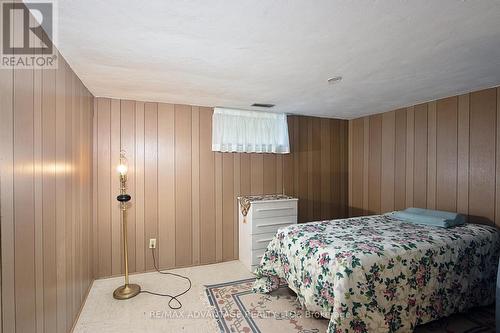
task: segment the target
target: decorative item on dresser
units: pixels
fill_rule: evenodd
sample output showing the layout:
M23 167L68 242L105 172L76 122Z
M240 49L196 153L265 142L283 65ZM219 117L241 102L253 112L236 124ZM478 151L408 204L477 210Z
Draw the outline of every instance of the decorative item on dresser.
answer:
M280 194L273 195L249 196L238 197L239 205L239 259L252 273L259 263L270 241L272 240L278 229L289 225L297 223L297 205L298 199Z

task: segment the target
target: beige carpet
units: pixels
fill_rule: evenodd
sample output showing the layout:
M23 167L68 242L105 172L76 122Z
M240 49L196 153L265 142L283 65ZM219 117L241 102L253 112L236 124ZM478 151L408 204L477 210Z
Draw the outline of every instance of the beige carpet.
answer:
M254 278L206 286L206 294L216 313L216 320L221 332L270 333L280 332L321 333L326 332L329 321L301 309L292 291L285 286L270 294L256 294L251 291ZM474 309L465 314L459 314L417 327L415 332L422 333L472 333L495 332L494 306Z
M93 285L73 333L182 333L205 332L214 333L219 332L218 328L213 319L205 292L205 285L217 283L221 281L231 281L249 278L253 276L238 260L216 264L171 270L171 272L188 276L192 282L192 289L185 295L179 298L183 306L180 310L171 310L168 306L169 298L145 294L141 294L129 300L123 301L115 300L112 296L114 289L123 283L123 277L118 277L96 280ZM131 283L138 283L145 290L174 294L183 291L187 285L185 281L176 277L162 275L155 272L136 274L130 276Z

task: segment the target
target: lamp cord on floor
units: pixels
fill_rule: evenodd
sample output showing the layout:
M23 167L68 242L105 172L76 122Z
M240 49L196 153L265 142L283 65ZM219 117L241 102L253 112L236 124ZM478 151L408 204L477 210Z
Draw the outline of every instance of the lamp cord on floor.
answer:
M187 280L189 284L189 287L184 291L178 294L174 295L164 294L145 290L141 290L141 293L145 293L157 296L165 297L169 297L170 299L168 303L169 308L173 310L177 310L182 308L182 304L179 300L178 297L179 297L187 293L191 289L192 285L192 284L191 280L187 277L175 273L167 272L163 272L158 269L156 262L155 254L154 249L151 249L153 261L153 264L156 271L161 274L174 276ZM173 301L177 302L178 306L174 306L171 304Z

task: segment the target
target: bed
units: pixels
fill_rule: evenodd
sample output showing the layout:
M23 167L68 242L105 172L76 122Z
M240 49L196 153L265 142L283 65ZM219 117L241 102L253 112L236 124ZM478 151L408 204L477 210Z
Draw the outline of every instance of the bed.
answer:
M387 215L379 215L293 225L279 230L269 245L256 272L255 292L271 292L285 282L297 295L298 299L306 309L330 319L328 332L412 332L415 326L474 307L492 304L495 299L495 288L500 246L500 235L496 228L484 225L468 224L447 229L407 223Z

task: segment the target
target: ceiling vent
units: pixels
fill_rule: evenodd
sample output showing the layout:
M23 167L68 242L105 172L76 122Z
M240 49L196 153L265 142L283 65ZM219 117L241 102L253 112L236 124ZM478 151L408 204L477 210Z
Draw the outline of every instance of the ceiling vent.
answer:
M271 108L275 106L274 104L260 103L255 103L250 106L256 107L267 108Z

